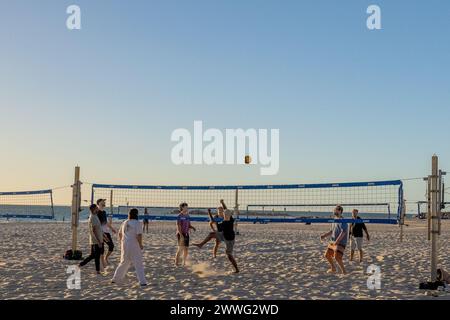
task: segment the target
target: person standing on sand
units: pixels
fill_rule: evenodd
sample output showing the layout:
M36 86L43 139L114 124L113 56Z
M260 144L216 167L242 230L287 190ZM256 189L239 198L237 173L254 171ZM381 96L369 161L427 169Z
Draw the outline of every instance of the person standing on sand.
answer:
M234 273L239 273L239 269L237 265L236 261L233 255L233 252L235 240L235 236L234 225L235 221L232 215L232 211L227 209L224 213L224 218L222 222L218 223L218 227L221 231L217 233L219 240L225 243L226 247L226 254L234 269Z
M189 233L190 229L197 230L190 224L190 218L188 212L188 203L181 203L179 207L180 214L177 217L177 236L178 246L177 251L175 257L175 266L179 266L179 259L182 250L183 252L183 266L185 266L188 255L189 239Z
M361 264L363 257L363 252L362 248L363 240L363 231L366 233L367 241L371 240L367 229L365 224L363 223L352 223L350 226L350 233L349 231L350 239L350 245L351 249L350 256L350 261L354 261L353 260L355 249L358 249L359 253L359 261ZM352 218L355 219L361 219L358 215L358 211L359 210L355 209L352 212Z
M148 235L149 220L149 216L148 209L146 208L144 209L143 226L143 232L145 231Z
M100 221L97 215L98 209L97 205L93 204L89 207L90 211L90 214L88 222L89 236L89 241L91 248L91 252L89 256L82 261L79 265L80 268L85 265L93 259L94 259L95 263L95 267L97 274L101 274L100 269L100 256L101 250L103 246L103 233Z
M101 258L102 264L106 267L109 263L108 259L114 249L114 244L112 239L111 232L115 234L117 232L112 225L112 221L108 221L106 211L104 210L106 207L106 199L97 199L98 213L98 217L101 222L104 240L108 247L108 251L105 257L104 248L101 252Z
M336 273L336 267L334 263L333 258L337 263L339 267L342 274L346 274L345 268L343 262L343 257L345 249L347 243L348 233L348 224L338 221L341 220L343 215L343 207L339 205L334 208L334 218L335 220L332 224L330 231L326 233L321 235L321 240L331 236L331 241L328 245L324 256L330 264L331 268L326 273Z
M217 212L218 212L216 215L212 216L211 211L212 210L208 209L208 214L210 219L209 223L210 227L212 230L204 240L200 243L194 243L193 245L197 246L200 249L208 242L213 239L215 239L215 244L213 248L213 258L216 258L219 245L220 246L221 241L218 236L218 233L222 231L222 226L223 225L219 224L219 219L223 219L224 217L224 212L227 208L227 207L224 202L224 200L220 200L221 205L217 208Z
M142 233L142 228L138 219L138 210L134 208L129 211L127 220L123 222L119 230L119 237L121 245L121 259L112 279L111 283L121 282L125 277L131 264L134 267L140 286L146 286L147 282L145 277L142 252L143 248Z

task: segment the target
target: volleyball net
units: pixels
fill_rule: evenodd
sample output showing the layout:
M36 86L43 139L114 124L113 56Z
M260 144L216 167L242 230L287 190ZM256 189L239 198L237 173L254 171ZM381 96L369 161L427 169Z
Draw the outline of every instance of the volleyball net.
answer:
M4 192L0 192L0 218L37 219L54 219L53 195L52 190L39 190L35 191Z
M356 222L351 216L352 209L357 209L363 222L367 223L396 224L400 222L403 209L403 184L401 180L384 181L308 184L258 185L189 186L161 186L92 184L92 203L101 198L108 200L109 213L116 218L125 219L130 208L139 208L141 219L146 209L151 220L175 220L178 212L178 205L182 202L188 203L192 220L197 221L208 221L207 213L208 207L214 210L219 204L220 199L224 200L229 209L234 209L236 217L241 222L265 223L271 222L327 223L332 222L333 209L338 204L344 207L344 222Z
M418 218L423 219L427 218L429 209L428 206L428 202L426 201L418 201L417 203L416 201L417 209L417 214ZM450 217L450 202L446 201L442 201L444 202L441 202L441 217L445 219L449 219Z

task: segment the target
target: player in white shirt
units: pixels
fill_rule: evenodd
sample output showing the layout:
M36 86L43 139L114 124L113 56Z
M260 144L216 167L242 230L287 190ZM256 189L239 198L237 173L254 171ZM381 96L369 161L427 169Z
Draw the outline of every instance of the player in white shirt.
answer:
M133 265L135 269L137 277L141 286L146 286L147 282L145 277L142 252L143 248L142 239L142 226L138 219L138 210L134 208L129 211L128 218L125 222L123 222L119 230L119 237L121 244L121 258L120 263L116 270L111 283L121 282L124 278L130 266Z

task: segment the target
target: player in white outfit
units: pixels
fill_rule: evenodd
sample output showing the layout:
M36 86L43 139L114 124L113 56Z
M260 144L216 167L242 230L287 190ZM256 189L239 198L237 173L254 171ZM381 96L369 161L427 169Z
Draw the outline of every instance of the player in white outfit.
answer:
M124 278L130 266L133 265L135 269L137 277L141 286L146 286L147 282L145 277L142 253L143 248L142 239L142 227L138 219L138 209L130 209L128 216L128 220L122 223L119 232L119 237L121 244L121 259L113 277L112 283L121 282Z

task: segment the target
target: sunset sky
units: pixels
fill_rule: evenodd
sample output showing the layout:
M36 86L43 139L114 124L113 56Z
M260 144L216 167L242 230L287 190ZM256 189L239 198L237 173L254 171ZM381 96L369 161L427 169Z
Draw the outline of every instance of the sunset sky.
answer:
M450 171L450 1L259 1L255 0L207 1L19 1L0 1L0 191L43 189L70 185L73 180L73 167L80 164L83 182L116 183L139 184L265 184L379 180L419 177L429 175L432 153L440 155L441 167ZM171 161L171 133L178 128L192 130L195 119L203 121L205 128L249 128L280 129L280 170L276 176L260 176L258 166L175 166ZM72 4L80 5L82 15L82 30L66 29L66 7ZM382 30L369 31L366 26L367 8L371 4L380 5L382 15ZM425 191L423 181L406 183L406 199L422 200ZM56 203L69 203L70 189L56 193ZM83 198L89 199L87 187Z

